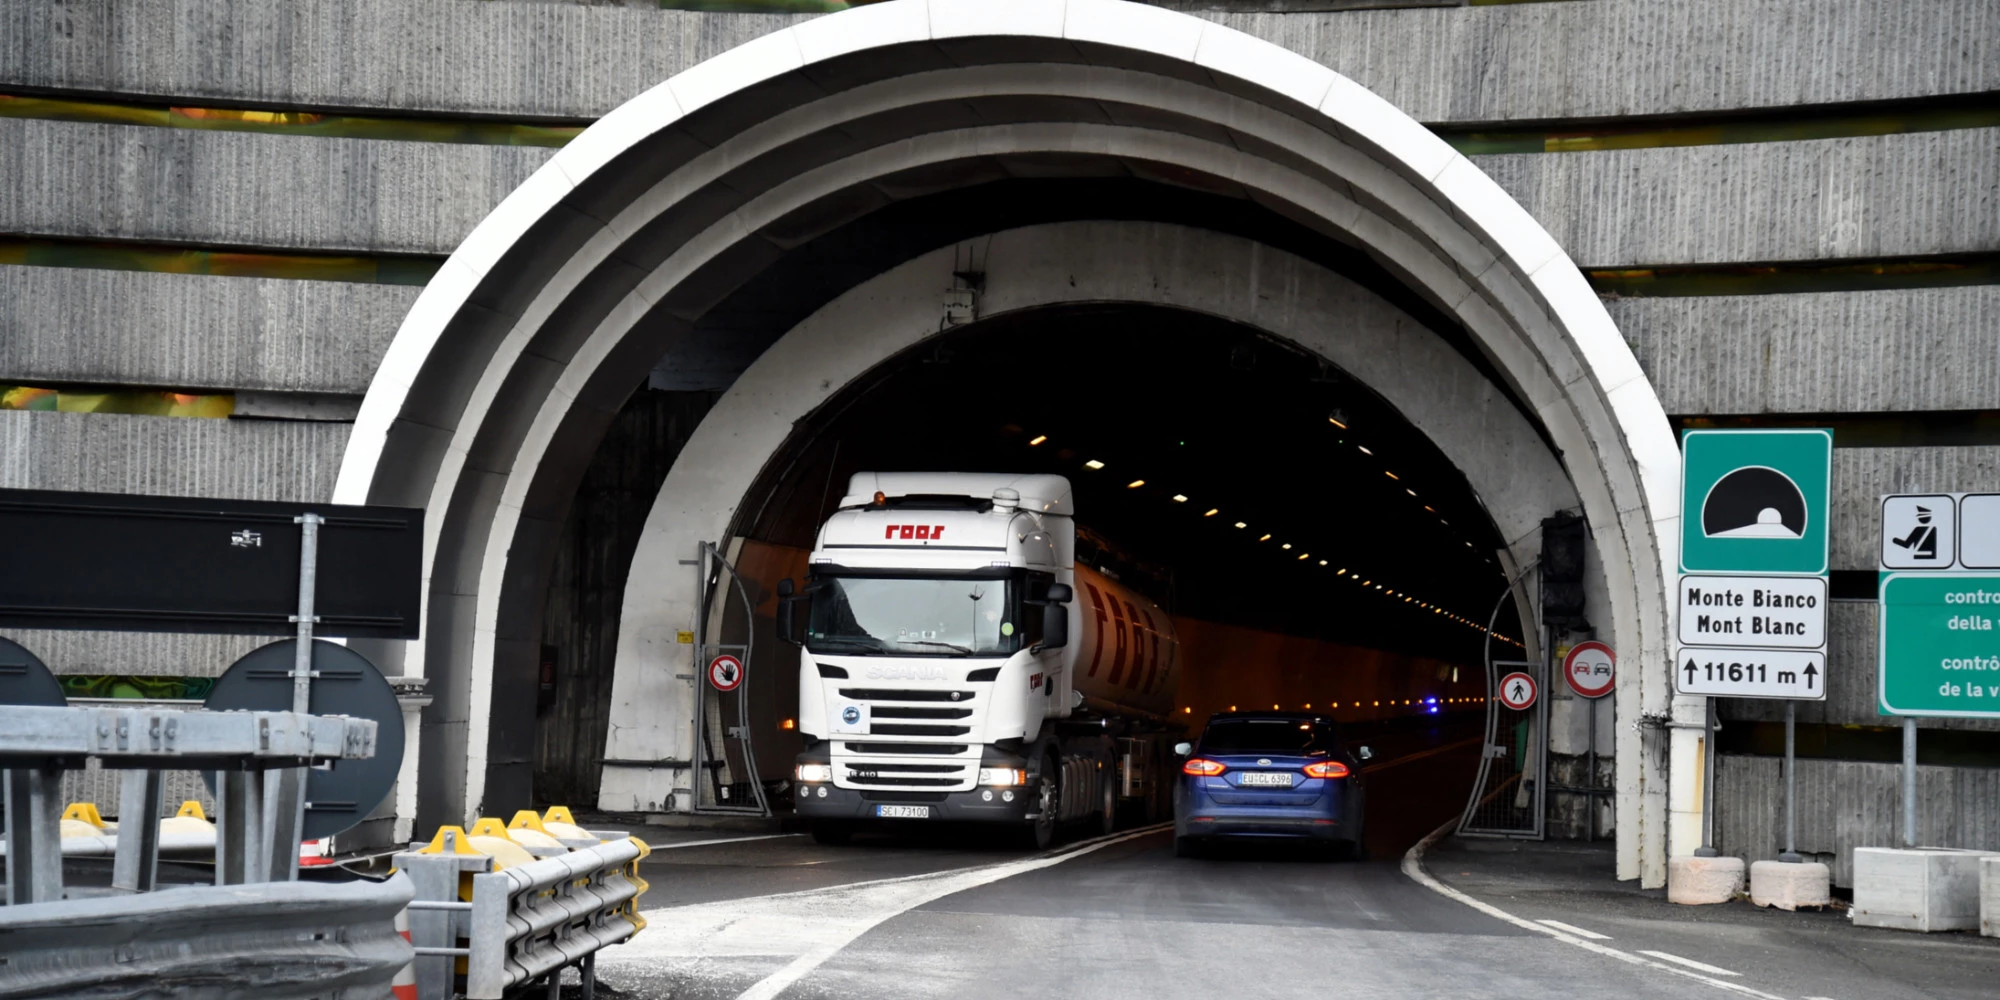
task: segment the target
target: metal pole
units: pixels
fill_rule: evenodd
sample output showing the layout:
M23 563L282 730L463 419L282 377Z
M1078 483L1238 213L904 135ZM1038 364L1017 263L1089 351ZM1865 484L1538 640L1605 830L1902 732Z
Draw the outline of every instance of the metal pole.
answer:
M1597 761L1595 747L1597 736L1597 712L1595 699L1583 699L1588 716L1587 732L1588 736L1587 763L1588 769L1584 786L1591 791L1584 796L1586 811L1586 842L1595 842L1595 824L1597 779L1596 775Z
M135 769L124 772L122 781L119 835L114 860L113 888L131 892L150 892L156 888L160 823L163 784L161 771L157 769Z
M1720 854L1713 846L1713 796L1715 755L1714 744L1714 735L1717 728L1714 702L1714 698L1704 698L1704 724L1702 786L1702 843L1693 854L1697 857L1715 857Z
M1787 700L1786 705L1785 738L1785 850L1777 857L1780 862L1794 864L1800 863L1804 860L1796 851L1796 787L1795 728L1796 702Z
M1917 733L1914 717L1905 716L1904 721L1903 744L1903 840L1905 848L1915 848L1917 844L1916 818L1917 782L1916 749Z
M294 522L301 525L300 571L298 611L294 619L297 625L297 647L295 652L293 712L305 713L309 711L310 689L312 669L313 626L317 619L315 613L315 595L317 564L317 544L319 529L325 518L316 514L308 513L294 518Z

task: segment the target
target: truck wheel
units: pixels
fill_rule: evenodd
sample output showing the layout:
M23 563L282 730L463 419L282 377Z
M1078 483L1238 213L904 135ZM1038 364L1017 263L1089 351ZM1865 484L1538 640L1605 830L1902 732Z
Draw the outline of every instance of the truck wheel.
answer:
M1022 835L1023 846L1036 851L1047 850L1054 842L1058 824L1058 813L1060 806L1060 792L1057 782L1057 770L1052 760L1045 760L1037 783L1036 817Z
M831 821L822 821L811 824L811 835L816 843L833 846L843 845L849 842L854 832L852 826L846 823Z
M1100 771L1100 782L1102 786L1102 808L1100 812L1102 835L1109 835L1118 828L1118 809L1117 788L1111 781L1102 779Z

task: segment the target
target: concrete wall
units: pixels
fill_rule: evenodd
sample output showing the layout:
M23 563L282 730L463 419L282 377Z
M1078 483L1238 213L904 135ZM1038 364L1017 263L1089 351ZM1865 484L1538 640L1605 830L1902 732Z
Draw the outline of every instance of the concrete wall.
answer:
M104 99L538 122L587 122L674 73L797 18L578 5L428 0L88 0L0 6L0 93L31 91ZM1548 3L1471 8L1206 15L1331 65L1421 120L1450 126L1776 109L2000 91L2000 6L1956 0L1692 0L1676 3ZM0 232L24 236L333 254L444 254L549 153L548 149L190 130L0 118ZM1846 414L1902 423L1902 445L1836 451L1834 569L1872 568L1875 495L1893 490L2000 489L2000 439L1941 437L1931 413L1993 409L2000 389L2000 292L1979 287L1613 300L1607 305L1673 415ZM1981 129L1822 140L1476 158L1586 267L1797 261L2000 250L2000 136ZM0 380L326 395L362 392L417 289L406 286L0 264ZM341 424L0 412L0 485L325 500L347 431ZM220 670L242 641L75 633L22 637L65 671L139 673ZM1830 704L1803 708L1830 723L1872 725L1872 620L1865 605L1835 605ZM1719 779L1723 794L1767 795L1763 773L1739 767ZM1769 709L1743 704L1728 710L1765 718Z

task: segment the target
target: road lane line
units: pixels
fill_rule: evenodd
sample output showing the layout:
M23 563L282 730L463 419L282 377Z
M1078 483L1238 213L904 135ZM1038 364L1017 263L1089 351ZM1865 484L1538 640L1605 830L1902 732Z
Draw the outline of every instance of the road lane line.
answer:
M648 932L597 957L599 972L621 966L642 967L652 974L671 964L698 970L720 960L778 958L785 965L741 994L742 1000L769 1000L811 972L875 926L936 899L1018 875L1066 862L1112 845L1169 831L1173 824L1163 823L1078 842L1046 853L998 863L745 898L645 910Z
M1688 969L1624 951L1515 915L1444 884L1424 870L1421 859L1428 848L1454 828L1458 820L1445 823L1410 848L1402 858L1401 869L1406 876L1437 893L1509 924L1550 937L1567 944L1633 965L1643 966L1698 981L1725 991L1762 1000L1784 1000L1784 998Z
M799 956L787 965L739 994L737 1000L771 1000L879 924L930 901L1017 875L1059 864L1118 843L1171 829L1173 823L1161 823L1131 831L1083 841L1067 850L1061 850L1033 858L962 872L957 878L938 878L938 891L920 894L898 901L900 905L854 924L844 933Z
M1675 963L1713 975L1719 975L1737 977L1739 973L1665 952L1654 950L1642 950L1637 953Z
M756 835L660 844L648 844L649 849L654 852L658 851L738 843L805 836L803 833L781 833L777 834Z
M1541 919L1537 922L1589 940L1611 940L1610 936L1585 929L1553 919Z

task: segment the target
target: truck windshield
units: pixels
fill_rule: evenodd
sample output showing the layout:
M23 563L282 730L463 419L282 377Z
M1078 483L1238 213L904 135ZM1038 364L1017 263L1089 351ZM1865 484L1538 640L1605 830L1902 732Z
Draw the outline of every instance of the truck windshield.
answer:
M1019 588L1008 579L908 578L825 576L816 581L812 592L806 646L817 654L931 656L1007 655L1020 648L1021 638Z

